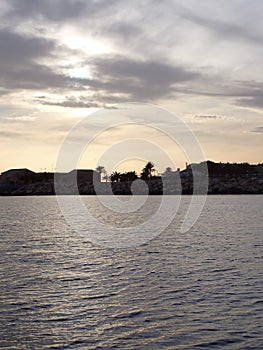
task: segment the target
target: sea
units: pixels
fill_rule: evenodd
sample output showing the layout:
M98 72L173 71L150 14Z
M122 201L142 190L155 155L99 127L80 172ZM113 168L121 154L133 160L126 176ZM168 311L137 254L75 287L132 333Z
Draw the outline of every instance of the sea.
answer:
M1 269L0 296L1 300L0 349L89 349L94 350L133 349L237 349L263 349L263 275L262 271L263 195L212 195L207 197L202 213L194 225L186 233L179 230L192 196L182 196L178 211L169 225L156 236L138 245L130 244L123 248L98 244L91 239L90 232L93 228L86 223L86 231L77 232L65 218L55 196L0 197L0 251ZM95 196L83 196L82 201L97 219L107 223L103 227L107 231L107 225L123 227L132 224L135 229L144 216L139 209L130 216L130 213L109 214ZM150 196L145 207L147 220L152 216L151 210L160 202L160 196ZM130 198L124 196L121 200L128 202Z

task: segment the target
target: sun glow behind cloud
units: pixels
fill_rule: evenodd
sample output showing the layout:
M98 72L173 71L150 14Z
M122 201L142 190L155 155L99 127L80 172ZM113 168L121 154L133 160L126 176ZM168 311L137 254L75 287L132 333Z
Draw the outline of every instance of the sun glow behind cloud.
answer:
M99 55L104 54L108 54L112 52L113 51L110 45L105 41L100 39L100 40L93 38L86 34L84 35L78 32L74 35L68 33L67 29L66 31L62 31L62 32L59 37L60 37L61 42L66 45L69 49L74 50L78 50L84 54L88 55L87 57ZM72 31L73 30L69 30L71 33Z
M262 133L250 132L261 127L263 114L262 96L263 86L262 50L263 30L261 17L263 3L257 0L251 4L244 2L218 2L192 0L184 6L180 0L162 2L144 1L139 9L134 3L121 2L69 0L40 1L4 0L0 3L2 19L0 30L0 120L2 169L19 164L33 168L46 167L41 159L49 163L47 154L54 159L58 145L57 141L64 137L77 120L103 107L114 108L115 104L126 102L151 102L167 109L187 122L199 138L207 157L217 161L245 161L262 162ZM95 162L87 158L84 167L92 167ZM97 148L91 155L95 159L99 154ZM196 116L215 116L197 120ZM24 156L30 148L32 156ZM153 155L151 161L158 162ZM109 134L108 141L113 140Z
M72 78L88 79L92 79L92 76L90 70L86 67L80 67L76 66L75 68L68 69L68 75Z

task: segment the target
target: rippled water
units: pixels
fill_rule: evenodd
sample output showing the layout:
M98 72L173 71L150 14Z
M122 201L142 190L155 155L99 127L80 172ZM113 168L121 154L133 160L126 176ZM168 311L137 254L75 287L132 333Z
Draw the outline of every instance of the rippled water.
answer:
M187 196L182 198L182 204L177 218L160 236L142 246L125 249L113 249L92 245L85 237L73 232L64 219L58 207L55 197L12 197L0 199L1 263L1 299L0 348L7 349L180 349L263 349L262 330L262 218L263 196L209 196L203 212L195 226L184 235L177 229L190 200ZM86 205L98 208L95 197L85 197ZM151 197L154 206L157 197ZM103 217L103 210L96 215Z

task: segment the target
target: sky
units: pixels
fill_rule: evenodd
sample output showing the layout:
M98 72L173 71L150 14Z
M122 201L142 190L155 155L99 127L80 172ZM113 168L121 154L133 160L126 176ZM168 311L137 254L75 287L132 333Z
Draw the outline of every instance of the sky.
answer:
M61 145L76 123L96 112L101 129L118 115L128 123L140 122L140 126L112 128L97 136L98 128L93 129L92 118L86 129L86 138L93 139L92 144L84 151L78 164L82 168L94 168L101 162L112 170L117 168L124 171L132 168L138 171L148 159L159 165L157 170L162 171L168 166L183 168L186 161L192 161L191 157L175 145L170 165L166 163L157 149L149 147L149 153L142 152L146 138L151 143L159 142L157 148L162 151L171 151L173 147L168 140L163 141L162 126L169 127L173 117L180 118L195 135L206 159L225 162L262 162L263 130L263 23L262 18L263 4L262 0L190 0L186 1L172 0L159 1L155 0L128 1L106 0L0 0L0 172L12 168L26 167L35 171L48 171L56 169L57 159ZM159 113L160 134L143 128L143 109L136 114L129 109L131 103L156 105L172 114L168 118L166 113ZM136 136L143 143L135 148L127 140ZM114 152L121 154L118 160L109 161ZM134 151L132 155L128 152L132 146ZM107 151L112 146L112 152Z

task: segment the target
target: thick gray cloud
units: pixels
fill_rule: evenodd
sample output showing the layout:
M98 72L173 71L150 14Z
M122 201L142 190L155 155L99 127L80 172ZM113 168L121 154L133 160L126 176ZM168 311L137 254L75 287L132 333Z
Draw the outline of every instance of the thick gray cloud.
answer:
M2 29L0 32L0 60L1 66L12 66L13 64L17 65L20 64L21 66L28 63L28 62L32 63L36 60L44 56L50 56L55 49L56 45L55 41L49 40L39 37L38 38L34 37L24 36L20 34L13 32L9 29Z
M113 96L113 94L123 94L122 98L118 97L114 102L124 101L128 99L145 100L153 100L169 94L173 91L173 86L176 84L196 79L199 75L183 67L160 62L150 61L141 61L121 56L115 56L100 58L89 61L94 73L94 79L84 79L72 78L56 71L51 65L48 66L37 62L45 58L51 62L54 58L66 49L57 45L56 41L39 37L31 37L9 31L6 29L0 31L0 80L1 84L4 89L50 89L55 88L84 90L88 88L105 96ZM76 105L76 100L72 105L72 101L63 104L66 107ZM111 103L110 97L102 102ZM83 107L87 107L82 103Z
M0 80L2 85L6 88L10 89L11 93L14 89L29 89L33 90L55 88L65 87L70 87L70 81L64 75L57 74L47 67L40 65L36 64L32 64L29 66L24 66L18 67L13 67L9 70L4 70L1 72L1 76Z
M0 80L2 87L2 94L6 94L7 90L20 89L29 89L33 90L46 89L78 90L82 91L89 89L93 94L93 101L84 101L42 102L42 104L57 105L68 107L85 108L99 106L106 103L115 103L133 100L142 101L153 101L164 97L173 98L178 91L182 94L197 94L208 96L217 96L236 97L239 105L244 106L262 108L261 86L247 82L248 88L245 83L232 83L231 87L220 86L220 82L215 83L212 76L209 81L214 87L206 90L207 80L202 81L202 74L191 70L179 65L151 60L140 60L118 55L101 57L96 59L92 59L87 62L93 72L93 79L84 79L72 78L56 71L53 67L38 63L40 59L46 58L51 61L61 52L66 49L62 47L58 48L57 41L40 37L31 37L12 32L6 29L0 31Z
M58 76L56 80L55 73L53 83L50 83L50 87L58 85L62 82L67 88L67 84L75 82L79 90L89 89L95 94L92 94L92 101L74 100L71 99L63 102L55 102L55 105L59 105L67 107L95 107L95 104L124 102L134 100L152 100L160 98L164 96L167 97L177 90L175 85L198 79L198 73L193 72L182 67L159 62L149 61L143 61L134 60L119 56L110 56L112 57L99 58L89 63L92 68L93 79L69 79L65 77ZM42 101L41 104L53 104L53 102ZM39 81L45 81L44 77Z
M263 91L259 93L261 94L257 94L256 92L255 96L253 96L253 92L250 94L252 95L247 98L239 98L237 101L238 104L245 107L250 107L258 109L263 109Z
M9 92L10 91L0 88L0 96L3 96L8 94Z
M79 107L89 103L100 105L106 103L116 103L132 100L155 101L164 98L174 98L179 95L200 95L208 97L218 97L235 98L237 105L242 106L262 108L262 100L258 90L263 88L249 86L249 81L237 82L223 74L204 73L198 62L198 56L192 58L192 64L185 64L180 60L171 60L170 54L176 52L178 42L183 42L182 51L187 53L188 38L186 33L195 33L195 29L199 27L212 38L206 44L215 39L232 42L245 41L258 46L262 41L262 31L254 30L259 24L257 13L263 6L259 1L253 11L245 6L240 12L236 11L238 3L229 4L225 1L222 7L205 0L199 7L198 2L192 0L183 7L180 1L170 1L163 3L147 0L143 1L139 10L134 4L115 1L53 0L11 0L7 2L9 9L5 15L7 25L0 32L0 79L3 94L14 89L40 89L59 90L63 94L68 94L70 90L88 91L88 95L93 97L90 101L66 101L60 102L46 101L41 104L53 104L68 107ZM58 46L59 38L53 39L42 37L48 32L49 26L58 28L57 23L62 27L69 24L82 33L86 32L98 41L103 38L117 44L115 54L86 58L81 50L70 50L62 45ZM72 78L59 68L59 62L67 56L78 57L92 70L93 79L84 79ZM39 29L30 36L21 33L14 33L10 26L16 22L29 30L31 25ZM244 21L246 10L257 19L250 25L250 21ZM206 8L207 12L202 11Z
M31 89L43 87L56 86L58 85L58 80L62 80L59 85L62 85L63 78L61 75L54 73L49 67L36 63L39 58L49 57L51 58L56 46L55 42L47 39L23 36L19 34L6 30L0 30L0 78L1 86L5 89Z
M31 37L13 32L7 29L3 30L0 30L0 82L3 93L11 92L15 89L30 89L32 90L56 88L69 89L82 89L82 79L72 78L56 71L50 63L46 65L40 62L45 59L49 62L52 62L59 52L63 52L63 48L66 52L66 49L62 46L58 46L56 41L39 37Z
M92 62L95 77L95 81L102 83L98 84L98 88L108 92L122 93L126 94L133 99L145 100L160 98L169 95L174 91L174 87L178 84L197 79L199 74L191 71L183 67L155 61L142 61L134 60L119 56L99 58ZM96 83L91 83L96 88Z
M35 0L10 0L9 2L12 6L10 10L7 15L8 16L16 18L26 18L47 19L51 21L64 21L77 18L82 16L87 13L93 14L100 9L101 5L100 2L89 1L79 0Z
M102 75L111 77L115 76L122 77L126 77L136 79L139 81L144 81L150 84L170 84L195 79L199 74L190 71L182 67L159 62L153 61L137 61L129 59L122 57L115 57L103 59L96 59L95 65L98 70Z

